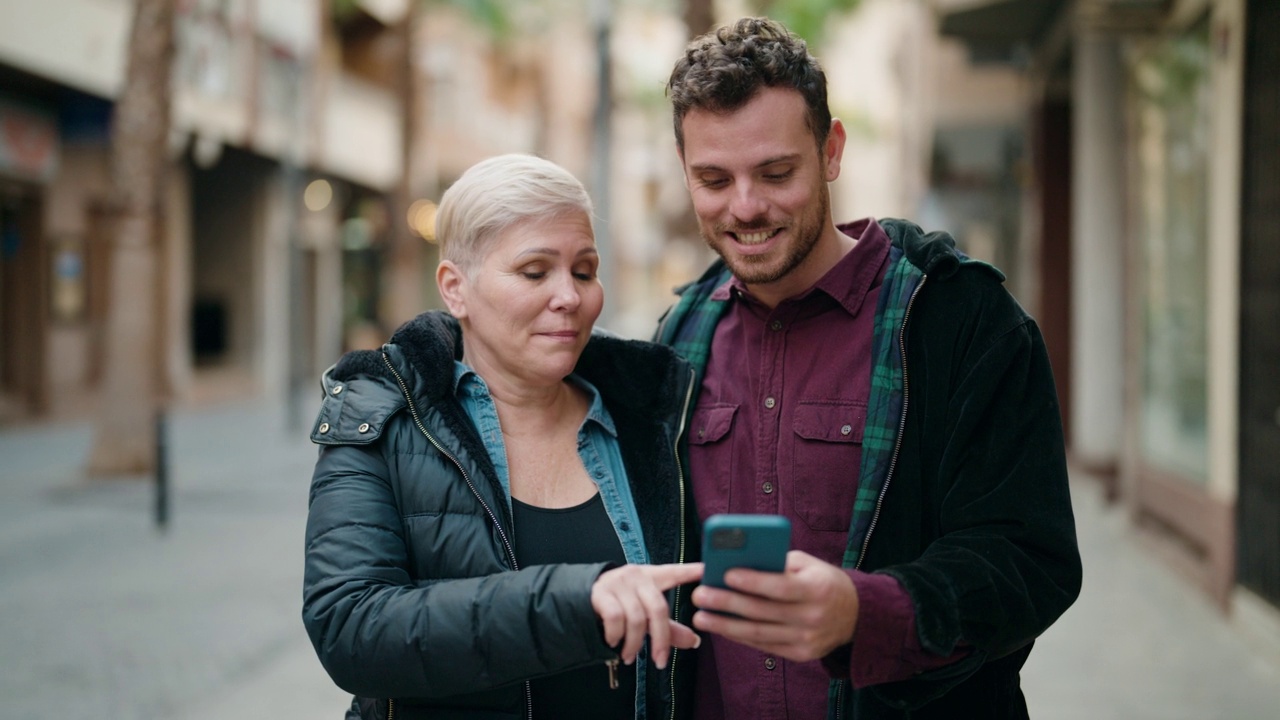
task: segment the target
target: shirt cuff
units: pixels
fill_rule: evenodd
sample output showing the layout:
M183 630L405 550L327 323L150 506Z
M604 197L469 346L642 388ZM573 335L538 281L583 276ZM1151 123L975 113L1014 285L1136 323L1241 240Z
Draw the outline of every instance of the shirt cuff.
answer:
M947 665L967 654L967 650L959 649L949 657L940 657L927 652L920 645L915 629L914 608L910 597L894 577L846 569L854 584L859 596L859 616L852 643L840 647L823 659L823 665L832 677L849 678L856 688L907 679L922 671Z

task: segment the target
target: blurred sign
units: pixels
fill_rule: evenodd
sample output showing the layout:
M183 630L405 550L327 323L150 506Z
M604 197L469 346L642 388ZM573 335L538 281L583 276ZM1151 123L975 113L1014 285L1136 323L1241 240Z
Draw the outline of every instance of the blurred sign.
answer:
M0 98L0 172L28 179L50 181L56 172L59 162L59 138L56 120L50 114Z
M62 322L75 322L84 319L87 292L83 241L78 237L62 237L54 240L52 257L51 310L55 319Z

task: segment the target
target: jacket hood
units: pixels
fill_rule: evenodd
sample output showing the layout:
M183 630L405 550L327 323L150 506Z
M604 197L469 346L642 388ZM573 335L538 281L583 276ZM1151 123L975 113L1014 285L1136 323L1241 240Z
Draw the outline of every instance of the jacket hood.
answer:
M946 280L952 277L963 264L978 263L993 271L1002 282L1006 278L999 270L988 264L972 260L957 249L955 239L945 231L924 232L918 224L902 219L887 218L877 220L890 239L891 245L901 249L908 261L934 280Z

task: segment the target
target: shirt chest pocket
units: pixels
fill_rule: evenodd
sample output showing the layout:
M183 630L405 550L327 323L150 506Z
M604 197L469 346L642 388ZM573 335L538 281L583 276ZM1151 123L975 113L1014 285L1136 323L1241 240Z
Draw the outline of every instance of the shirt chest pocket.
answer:
M833 531L848 531L858 484L863 438L866 421L866 402L800 402L796 407L793 419L792 484L796 513L812 530Z
M735 404L718 403L695 409L689 431L689 459L695 505L700 518L704 519L712 514L728 512L734 466L733 450L730 433L739 407Z

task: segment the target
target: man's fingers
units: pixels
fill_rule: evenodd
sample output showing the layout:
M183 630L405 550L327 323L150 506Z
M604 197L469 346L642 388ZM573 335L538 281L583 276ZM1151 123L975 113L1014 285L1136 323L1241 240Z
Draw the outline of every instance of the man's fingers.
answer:
M725 585L741 592L768 598L782 602L798 602L805 599L806 587L797 582L797 576L802 576L803 571L811 567L816 558L801 551L793 550L788 553L786 567L783 573L764 572L742 568L732 569L725 574Z
M765 598L734 591L702 586L695 590L692 597L694 604L700 608L734 615L759 622L783 622L788 619L789 605Z
M795 628L775 623L759 622L703 610L694 613L693 620L694 627L705 632L715 633L733 641L760 649L764 646L785 646L795 641Z

